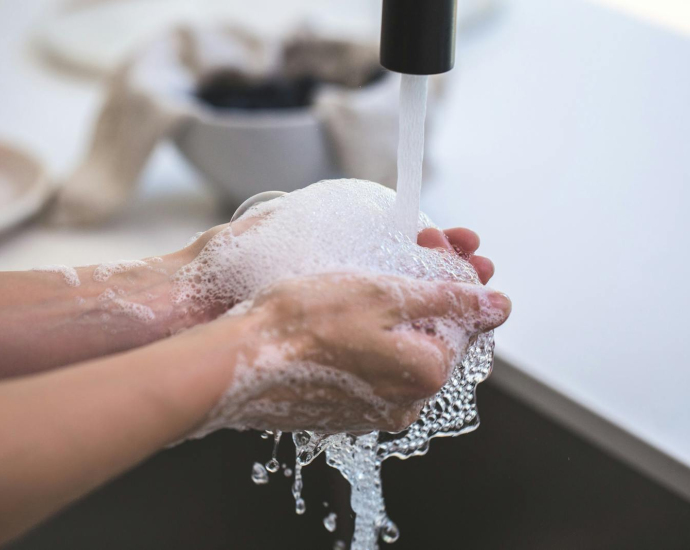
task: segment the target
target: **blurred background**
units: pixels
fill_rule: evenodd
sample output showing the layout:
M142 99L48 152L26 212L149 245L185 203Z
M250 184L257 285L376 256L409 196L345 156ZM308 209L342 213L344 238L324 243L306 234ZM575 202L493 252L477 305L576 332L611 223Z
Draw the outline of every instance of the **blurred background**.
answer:
M690 2L686 0L460 0L456 69L432 81L422 207L439 226L469 226L482 236L482 252L497 264L494 286L509 293L515 305L511 321L497 333L497 363L492 378L478 389L481 428L468 436L434 442L427 457L384 465L384 491L391 518L402 528L397 548L548 549L689 549L690 545L690 356L688 336L690 257ZM48 264L82 265L159 255L181 248L197 232L228 220L239 203L261 190L293 190L326 177L360 177L395 186L398 78L378 67L379 0L0 0L0 270L22 270ZM269 459L270 444L257 435L226 432L165 451L7 547L13 549L329 548L352 534L346 485L322 464L305 470L306 515L295 516L287 477L257 488L250 480L252 463ZM335 535L327 532L320 522L332 509L340 517ZM293 462L286 444L282 461Z

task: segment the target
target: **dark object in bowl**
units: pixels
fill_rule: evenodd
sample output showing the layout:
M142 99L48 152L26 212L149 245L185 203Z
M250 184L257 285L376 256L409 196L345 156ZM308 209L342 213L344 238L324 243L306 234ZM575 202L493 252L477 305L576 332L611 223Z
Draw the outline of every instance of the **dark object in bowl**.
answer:
M227 74L219 73L202 84L197 93L198 98L212 107L250 110L267 109L280 109L305 107L311 104L314 91L317 84L316 80L312 78L301 78L297 79L277 78L256 82L252 82Z
M235 73L219 72L206 79L199 87L196 96L203 102L216 108L229 109L256 110L267 109L274 110L307 107L312 104L315 92L319 85L329 83L312 76L305 76L293 78L281 76L260 80L252 80L239 76ZM385 73L381 70L376 70L366 79L365 86L380 79Z

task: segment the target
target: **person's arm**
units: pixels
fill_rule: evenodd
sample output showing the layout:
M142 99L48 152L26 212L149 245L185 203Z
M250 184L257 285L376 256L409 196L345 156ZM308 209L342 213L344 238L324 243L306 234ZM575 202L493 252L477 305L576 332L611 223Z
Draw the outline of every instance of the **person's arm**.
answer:
M177 333L181 330L213 319L231 305L212 311L189 311L186 304L175 304L171 298L171 276L181 267L192 261L212 237L227 226L219 226L208 231L195 242L177 252L160 257L149 258L126 265L121 262L74 268L66 275L53 269L49 271L0 272L0 379L39 372L139 347Z
M506 297L471 285L409 281L390 277L371 277L348 275L326 275L282 283L261 294L243 315L225 317L148 346L84 364L0 383L0 545L167 445L180 440L203 426L227 389L232 389L229 415L214 415L213 427L231 427L344 431L400 430L417 418L423 399L435 393L446 380L454 359L447 343L427 331L393 330L403 322L447 316L473 318L472 333L488 330L503 322L511 309ZM300 365L308 365L312 377L299 370ZM380 400L386 401L386 413L381 417ZM350 379L357 386L342 386Z
M225 338L216 338L210 347L204 332L195 330L141 349L46 373L7 381L0 384L0 509L0 544L18 534L169 444L181 439L203 420L232 379L237 355L253 343L252 319L246 317L223 320Z
M171 276L181 267L192 261L211 238L228 226L219 226L208 231L193 244L178 252L158 258L144 259L141 264L109 275L107 267L92 266L75 268L76 279L68 281L60 272L0 272L0 378L29 374L132 349L174 334L180 330L211 320L233 304L219 304L212 310L191 313L185 304L175 304L171 299ZM465 254L476 268L482 282L486 283L493 273L493 265L489 259L474 255L480 240L474 232L464 229L450 229L444 233L429 228L419 235L419 245L431 248L444 248ZM236 235L250 227L254 220L248 219L233 223L233 231Z
M173 311L168 299L168 277L155 269L168 269L152 263L146 267L138 267L128 272L114 275L106 282L93 281L94 266L78 268L73 272L80 282L78 286L69 285L61 273L36 271L0 273L0 348L3 352L0 358L0 378L28 374L136 347L156 340L167 334Z

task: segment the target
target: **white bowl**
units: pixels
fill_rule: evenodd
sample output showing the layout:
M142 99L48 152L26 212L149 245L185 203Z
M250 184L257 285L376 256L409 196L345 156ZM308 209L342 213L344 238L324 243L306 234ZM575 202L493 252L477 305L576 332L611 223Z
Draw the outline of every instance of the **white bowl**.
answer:
M339 172L329 150L329 143L323 125L312 108L301 108L258 112L218 110L203 107L195 110L194 114L176 134L174 140L182 155L206 177L220 198L232 206L237 206L248 197L264 191L276 190L290 192L320 180L339 176Z

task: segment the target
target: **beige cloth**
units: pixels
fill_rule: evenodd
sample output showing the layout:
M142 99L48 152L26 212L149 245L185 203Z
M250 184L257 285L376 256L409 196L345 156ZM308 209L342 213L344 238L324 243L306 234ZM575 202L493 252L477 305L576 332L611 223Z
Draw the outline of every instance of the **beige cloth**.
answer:
M201 81L219 71L234 71L244 76L260 78L278 75L293 77L308 74L329 82L318 90L313 107L323 123L337 163L344 176L374 180L394 188L396 176L398 101L399 77L390 73L372 85L359 87L378 65L377 45L334 40L299 31L281 42L264 39L237 28L197 28L185 27L173 31L153 41L130 59L109 79L106 98L85 160L66 181L57 198L51 218L58 223L75 224L95 223L106 220L123 209L134 192L140 175L150 155L161 140L173 137L190 117L199 116L192 94Z

